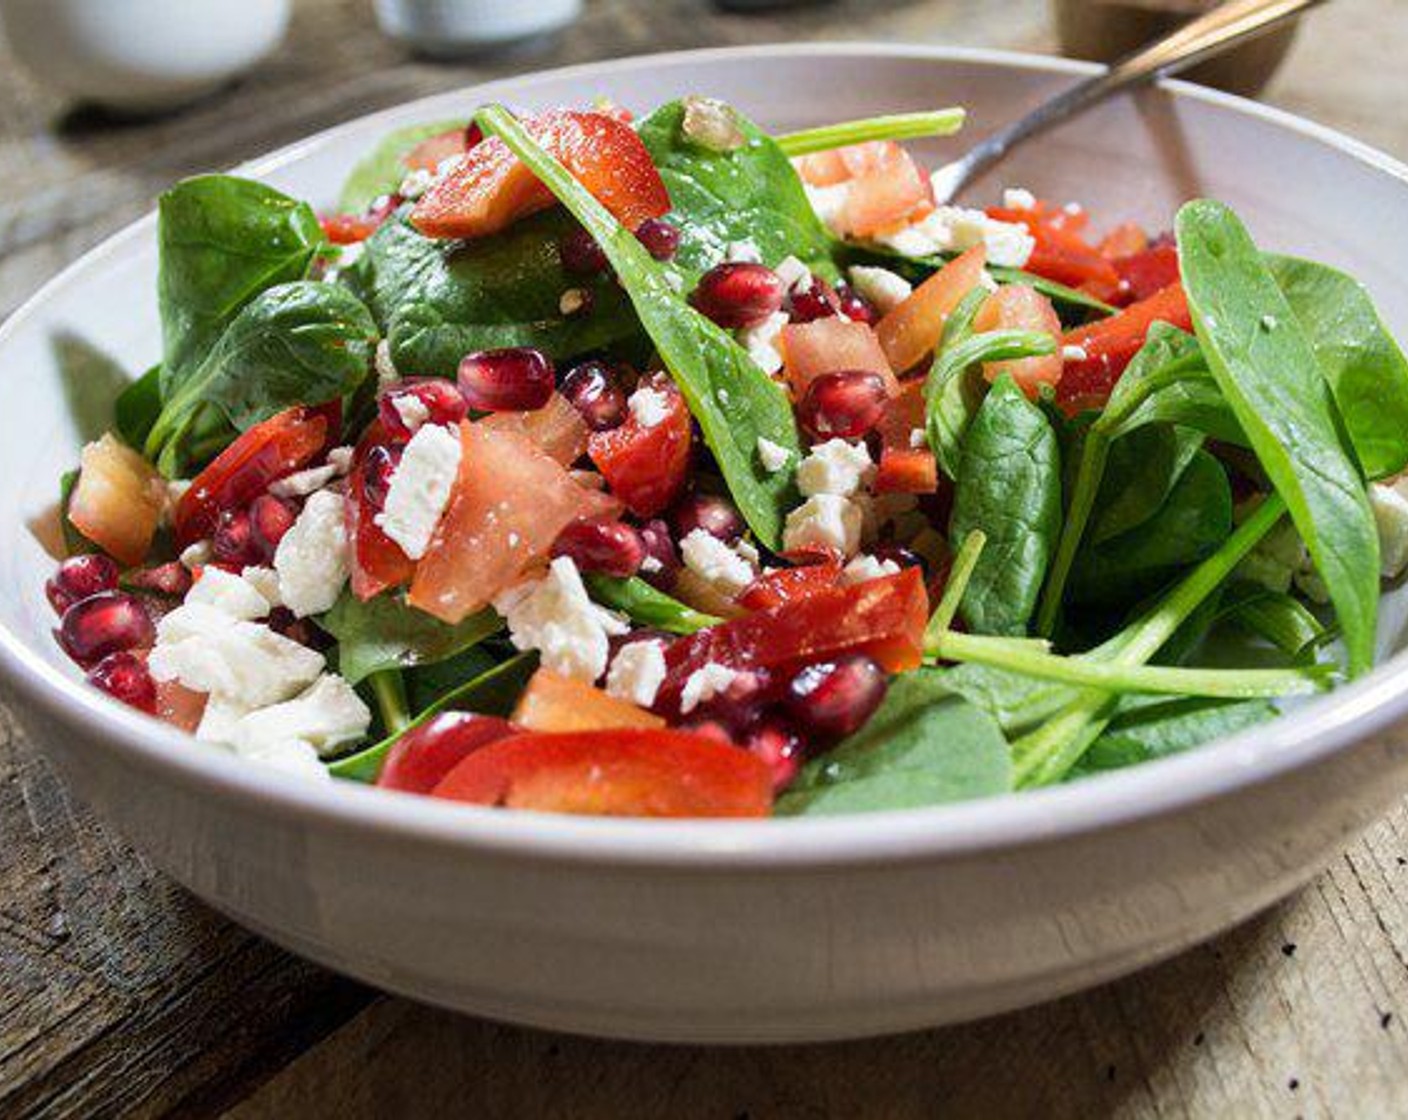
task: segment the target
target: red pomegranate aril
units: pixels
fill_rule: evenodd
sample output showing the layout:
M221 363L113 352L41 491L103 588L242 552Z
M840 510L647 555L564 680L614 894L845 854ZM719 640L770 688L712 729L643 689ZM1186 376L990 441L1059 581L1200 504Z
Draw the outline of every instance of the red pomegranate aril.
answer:
M877 373L869 371L852 370L825 374L814 379L809 385L798 407L799 421L814 438L825 439L836 437L851 439L862 437L872 430L882 419L887 396L884 382Z
M639 573L644 580L660 590L667 591L673 587L681 562L677 549L667 524L662 519L652 519L640 527L639 534L644 551L644 555Z
M88 683L125 704L149 714L157 714L157 690L155 682L142 659L129 652L122 651L108 654L86 675Z
M400 462L404 448L398 445L384 445L378 444L368 449L362 469L362 490L364 499L372 509L378 511L383 509L392 478Z
M545 407L555 387L553 363L543 351L528 347L516 347L472 353L461 360L458 372L459 387L470 408L480 411L530 411Z
M505 720L494 716L458 711L442 713L403 734L389 749L376 780L376 785L385 788L428 794L453 767L474 751L514 733L514 727Z
M745 740L744 747L762 760L773 773L773 792L781 792L794 781L805 757L805 747L800 737L788 728L774 721L768 721L756 728Z
M586 361L571 369L564 378L560 388L562 394L580 414L592 431L610 430L620 426L625 420L627 408L626 396L613 367L602 361Z
M735 677L722 692L700 703L692 714L697 718L713 720L723 725L733 737L743 736L760 721L771 683L771 676L765 668L737 670Z
M802 730L821 741L837 740L858 730L874 712L884 698L888 683L883 670L874 660L863 655L853 655L833 661L814 664L799 671L788 684L786 695L787 708Z
M293 504L272 495L264 494L255 499L249 509L250 539L251 546L265 562L272 561L279 543L297 519L297 511Z
M82 664L93 664L113 653L151 646L155 636L153 623L145 607L135 596L119 591L106 591L77 602L64 613L59 632L61 645L74 660Z
M682 539L691 532L700 529L722 541L732 542L738 539L744 531L745 525L740 513L729 500L720 496L692 493L684 497L671 512L671 521L676 536Z
M278 606L271 610L266 623L269 629L277 633L312 649L322 650L330 647L330 642L321 630L308 619L296 617L288 607Z
M212 536L212 556L215 561L225 564L240 565L254 563L260 559L259 551L254 541L250 516L246 510L227 510L222 513Z
M564 236L558 246L560 263L565 271L580 276L594 276L603 273L609 265L608 258L595 238L584 229L578 228Z
M785 307L792 323L804 323L837 315L839 308L839 300L826 283L819 278L813 276L809 283L803 287L794 289L786 296Z
M378 416L386 432L394 439L408 439L416 428L426 423L440 425L456 424L466 416L468 409L464 397L454 383L442 378L428 378L402 381L389 386L378 396ZM414 423L406 422L408 414Z
M781 308L784 296L784 284L776 273L761 264L750 262L725 262L714 267L702 276L690 299L696 309L719 326L729 329L741 328L759 324Z
M474 148L483 141L484 137L482 130L476 122L472 121L466 126L465 133L465 150L468 151Z
M182 598L190 590L193 580L190 570L178 561L171 561L159 565L130 572L125 577L125 583L130 587L154 593L169 598Z
M101 553L77 555L64 560L46 584L46 595L53 609L61 615L75 603L99 593L116 589L119 578L119 569L112 559Z
M552 555L570 557L582 572L598 572L620 578L636 575L645 556L645 549L637 530L621 521L580 521L570 524L562 530L552 547Z
M636 237L656 261L666 261L672 259L678 250L681 239L681 231L675 226L662 218L648 218L636 229Z
M848 285L839 285L836 290L840 313L852 321L874 326L880 318L878 310L866 299Z

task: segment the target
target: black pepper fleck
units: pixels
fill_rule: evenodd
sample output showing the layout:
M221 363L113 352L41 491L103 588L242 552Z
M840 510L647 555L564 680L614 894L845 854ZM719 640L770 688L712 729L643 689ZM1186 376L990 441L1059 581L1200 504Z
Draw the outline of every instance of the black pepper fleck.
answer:
M1380 1016L1380 1025L1382 1029L1388 1029L1392 1021L1393 1017L1392 1012L1383 1012Z
M1205 1041L1205 1032L1199 1031L1195 1036L1193 1040L1193 1044L1196 1048L1202 1046Z
M1291 1078L1288 1083L1288 1088L1293 1092L1298 1090L1300 1084L1298 1078Z
M1294 956L1297 946L1295 943L1284 943L1281 948L1282 953L1288 958Z

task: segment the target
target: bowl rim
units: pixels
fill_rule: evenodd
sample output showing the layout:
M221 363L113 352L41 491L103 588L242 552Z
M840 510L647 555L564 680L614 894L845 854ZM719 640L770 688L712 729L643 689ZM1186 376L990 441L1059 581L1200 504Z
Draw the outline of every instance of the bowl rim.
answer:
M21 705L31 705L71 734L120 756L120 762L199 796L220 797L233 809L272 816L286 823L467 850L487 858L759 873L793 867L828 868L960 858L988 850L1046 843L1076 834L1125 826L1260 785L1337 753L1408 716L1408 649L1392 656L1366 675L1275 720L1179 755L1092 777L1077 783L956 804L833 817L750 820L659 820L579 817L468 806L346 782L297 781L216 750L190 750L191 736L115 703L48 661L0 623L0 680ZM609 78L621 72L750 57L828 60L843 56L976 64L1081 77L1100 71L1094 63L1005 50L911 44L817 42L757 45L655 53L536 71L422 97L343 122L232 168L233 172L259 177L363 128L424 110L430 120L443 104L506 93L546 78ZM1290 112L1193 84L1165 79L1159 89L1174 99L1200 102L1292 132L1400 180L1408 190L1408 166L1378 149ZM25 328L51 295L82 270L131 249L156 223L153 211L96 245L41 286L0 327L0 347Z

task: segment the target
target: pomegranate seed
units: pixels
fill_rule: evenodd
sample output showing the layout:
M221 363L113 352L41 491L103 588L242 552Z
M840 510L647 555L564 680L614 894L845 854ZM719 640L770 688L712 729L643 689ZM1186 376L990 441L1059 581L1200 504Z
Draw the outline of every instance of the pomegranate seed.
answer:
M398 445L375 445L368 451L362 467L362 491L365 502L375 511L383 508L392 478L400 462L404 448Z
M775 721L768 721L756 728L745 740L744 747L760 758L772 771L774 792L781 792L794 781L805 757L805 745L797 734L785 726Z
M48 600L55 611L61 615L75 603L99 593L116 589L120 573L115 562L104 554L94 553L70 557L62 562L53 576L47 581L45 589Z
M673 587L681 562L669 528L663 520L653 519L640 527L639 534L644 550L644 555L640 569L640 576L658 589L667 591Z
M267 562L272 561L279 543L297 519L297 511L293 504L268 494L264 494L255 499L249 509L250 543L261 559Z
M126 582L129 586L170 598L182 598L189 591L193 581L190 571L178 561L171 561L166 563L132 572L127 575Z
M483 141L484 137L481 129L476 122L472 121L467 126L465 132L465 145L466 151L471 150Z
M878 374L870 371L853 370L824 374L814 379L809 385L798 407L798 417L804 428L814 437L820 439L835 437L853 439L863 436L876 426L882 417L887 396L884 383Z
M667 261L674 257L680 245L681 233L677 227L660 218L648 218L636 229L636 237L647 250L653 258L659 261Z
M88 683L131 707L155 715L157 708L157 690L154 680L142 659L129 652L122 651L112 653L103 658L87 675Z
M794 289L788 293L785 304L791 322L803 323L836 316L839 309L839 299L829 286L821 279L813 276L809 284L799 289Z
M319 650L327 648L330 644L322 632L310 620L297 618L289 608L281 606L271 609L266 623L268 628L281 635L310 648Z
M634 528L620 521L579 521L568 525L561 531L552 547L552 556L569 556L582 572L598 572L621 578L633 576L639 570L645 551L640 535Z
M442 378L426 378L397 382L387 387L378 397L378 415L386 432L394 439L408 439L415 429L426 423L439 425L456 424L467 415L467 407L464 397L454 383Z
M883 671L875 661L865 655L852 655L832 662L822 662L806 667L796 674L788 685L786 703L791 714L808 734L822 740L834 740L852 733L861 727L884 699L888 683Z
M765 668L738 670L735 677L722 692L699 704L695 712L697 718L713 720L723 725L734 736L741 736L756 725L761 717L771 678Z
M472 353L461 360L458 372L459 387L470 407L480 411L532 411L546 406L554 389L554 367L549 357L537 348L517 347Z
M82 664L94 663L113 653L152 645L154 638L154 626L143 604L134 596L121 591L106 591L79 601L65 611L60 624L59 638L64 650L75 660Z
M591 430L600 431L614 429L624 422L627 408L626 396L613 367L604 362L592 360L579 364L568 372L561 385L561 392L581 415Z
M702 529L711 536L726 542L736 541L742 534L745 527L743 519L734 505L727 499L720 496L692 493L683 498L671 512L671 521L676 536L682 539L694 530Z
M570 273L582 276L593 276L603 273L608 267L609 263L605 253L594 237L584 229L578 228L563 237L558 246L559 258L563 269Z
M249 512L242 510L227 510L222 513L212 536L212 554L214 561L240 566L257 562L259 558L259 552L254 542Z
M879 319L879 313L873 305L850 286L842 284L835 290L840 312L850 320L873 326Z
M751 262L724 262L709 270L700 280L690 299L694 307L719 326L730 329L752 326L762 322L781 307L784 295L784 285L776 273L760 264Z

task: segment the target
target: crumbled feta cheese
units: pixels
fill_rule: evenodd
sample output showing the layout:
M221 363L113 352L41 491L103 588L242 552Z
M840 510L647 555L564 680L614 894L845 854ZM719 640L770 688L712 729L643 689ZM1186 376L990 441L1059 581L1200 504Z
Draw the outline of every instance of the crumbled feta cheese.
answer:
M729 597L736 595L756 579L755 565L741 552L744 541L733 547L702 529L694 529L680 541L681 554L686 567Z
M642 428L652 428L663 422L669 415L669 401L665 393L657 389L644 386L632 393L627 402L633 417Z
M200 540L186 547L179 555L180 562L190 570L208 564L213 557L213 549L211 540Z
M1084 212L1083 207L1079 202L1072 201L1065 204L1063 208L1064 212L1073 217L1078 216Z
M632 702L644 708L650 708L667 673L663 643L655 640L639 640L623 646L612 661L606 682L606 691L614 697Z
M234 752L239 758L295 776L331 781L331 773L319 760L317 753L311 745L300 740L291 739L272 742L262 742L249 748L235 748Z
M868 449L863 442L850 443L837 437L812 447L797 469L796 476L798 488L804 497L825 494L848 497L856 493L873 472L873 463Z
M762 258L758 246L750 239L729 242L725 247L724 260L730 262L760 263Z
M777 344L782 330L790 320L786 312L776 311L756 325L738 330L736 337L757 366L770 376L783 368L783 358Z
M236 722L233 744L243 752L287 740L297 740L308 744L320 755L325 756L341 745L359 739L366 733L371 721L371 711L342 676L324 673L304 692L290 700L264 707L245 715Z
M841 571L841 581L843 585L852 585L896 574L900 571L900 566L890 559L881 560L869 554L861 554L852 559Z
M980 273L979 280L979 286L984 290L991 293L996 292L999 288L998 282L986 268Z
M1297 572L1309 569L1310 562L1307 551L1293 523L1285 519L1272 528L1240 562L1234 570L1233 578L1252 582L1276 592L1288 591ZM1233 519L1239 523L1260 502L1247 502L1237 508Z
M909 434L908 441L910 449L924 449L927 445L927 434L925 428L913 428Z
M271 604L252 584L241 577L214 566L207 566L202 571L201 577L192 585L184 600L185 604L198 604L213 608L234 619L247 621L267 617Z
M1036 196L1030 190L1019 187L1004 189L1003 196L1003 208L1014 210L1033 210L1037 204Z
M658 573L663 571L664 566L658 558L652 555L646 555L642 561L640 567L640 571L648 575Z
M785 290L790 291L800 290L808 286L812 281L812 274L808 266L796 257L790 255L778 263L773 271L783 283Z
M270 608L284 606L281 594L278 575L272 568L261 566L250 566L244 568L241 574L242 580L254 588L265 600Z
M568 288L561 294L559 301L559 310L562 315L570 317L583 311L587 308L591 298L591 294L589 290L582 288Z
M1061 355L1064 362L1085 362L1088 358L1088 353L1083 346L1072 344L1062 346Z
M309 495L325 487L341 474L336 464L330 463L325 465L306 469L287 476L272 483L269 487L269 494L281 498L297 498Z
M805 193L817 218L839 236L845 233L843 218L849 196L850 186L849 181L820 187L804 184Z
M354 448L347 446L340 446L329 451L326 457L328 465L333 467L339 476L348 474L351 469L354 456Z
M429 424L417 431L405 447L400 463L392 475L382 512L376 516L375 523L413 560L420 560L425 554L449 499L458 475L461 455L461 442L454 428Z
M680 709L682 714L687 714L700 705L711 700L727 691L739 675L735 670L716 662L709 662L691 674L683 686L680 699Z
M880 236L877 240L906 256L928 256L943 252L961 252L982 243L987 247L988 264L1016 267L1025 265L1035 247L1035 240L1024 224L1002 222L989 218L983 211L943 205L930 212L918 222L894 232Z
M207 698L200 723L195 732L196 737L203 741L233 746L235 742L239 721L250 712L245 705L237 703L224 696L212 695Z
M1274 315L1268 314L1264 314L1259 321L1262 329L1269 332L1275 329L1278 325L1278 320Z
M185 687L219 696L250 709L290 699L319 676L325 664L323 655L254 622L234 619L216 608L199 603L182 605L166 615L157 626L157 641L149 657L149 667L156 680L177 680Z
M390 402L408 433L414 434L429 420L431 415L429 407L417 394L406 392L391 396Z
M400 379L400 375L394 363L389 342L386 338L381 338L375 347L373 365L377 374L379 387L383 388Z
M325 490L316 492L308 498L301 513L279 542L273 562L283 603L297 618L318 614L330 609L340 594L349 574L349 550L345 520L345 502L341 495Z
M835 549L847 556L853 555L859 548L864 518L861 506L848 498L829 494L816 494L787 515L784 531L784 549L788 551L818 547Z
M757 438L757 448L761 465L770 473L776 473L784 469L788 464L791 458L791 452L786 448L762 436Z
M1401 479L1392 484L1372 483L1368 489L1368 499L1376 521L1380 543L1381 575L1388 579L1396 578L1408 568L1408 480Z
M609 637L629 632L629 625L617 615L590 601L575 563L568 556L554 558L545 577L520 584L496 598L493 605L506 622L514 646L521 650L537 649L545 667L561 675L588 682L596 681L607 668Z
M849 273L852 285L858 294L874 306L879 313L883 315L908 298L913 290L912 285L901 276L891 270L880 267L857 265L850 268Z
M435 174L427 169L421 168L415 168L402 181L398 189L397 193L407 200L415 200L425 193L435 182Z

